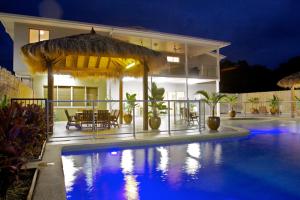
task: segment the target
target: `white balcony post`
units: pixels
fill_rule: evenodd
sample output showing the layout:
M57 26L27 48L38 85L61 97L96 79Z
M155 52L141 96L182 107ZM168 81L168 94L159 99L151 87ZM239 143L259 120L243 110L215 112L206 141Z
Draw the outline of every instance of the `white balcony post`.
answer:
M216 92L219 93L220 91L219 85L220 79L220 56L219 49L217 49L217 65L216 74L217 72L216 76L217 74L216 87ZM218 103L217 106L217 115L220 116L220 103Z

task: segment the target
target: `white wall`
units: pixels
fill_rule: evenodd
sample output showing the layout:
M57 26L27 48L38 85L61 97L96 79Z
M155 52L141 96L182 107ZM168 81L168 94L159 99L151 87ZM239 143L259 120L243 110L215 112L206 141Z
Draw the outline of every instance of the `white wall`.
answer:
M15 23L14 26L14 59L13 57L14 71L15 71L17 75L30 75L26 65L25 64L21 55L21 47L24 45L29 43L29 28L36 29L49 30L50 32L49 36L50 38L51 39L63 37L76 34L80 34L85 32L88 33L88 32L82 30L76 29L65 28L61 28L53 26L44 26L32 24Z

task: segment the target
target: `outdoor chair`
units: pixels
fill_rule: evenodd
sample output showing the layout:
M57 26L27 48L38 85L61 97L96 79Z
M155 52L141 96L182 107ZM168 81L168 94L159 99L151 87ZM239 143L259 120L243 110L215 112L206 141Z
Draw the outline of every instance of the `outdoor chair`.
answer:
M69 110L65 109L65 114L67 118L68 121L67 122L66 128L68 131L70 126L76 126L74 127L79 128L79 125L77 120L75 116L73 116L69 115L68 111Z
M120 111L118 110L113 110L110 116L110 124L115 127L119 127L118 119L120 114Z
M187 108L182 108L183 112L182 110L184 118L188 125L190 125L192 121L193 125L196 120L197 124L199 123L198 121L198 117L197 113L193 112L190 111L190 113Z
M103 128L110 128L110 115L108 110L98 110L97 115L97 125L98 123L100 127Z
M94 113L93 110L83 110L83 111L80 121L80 127L83 128L83 125L86 124L88 128L89 127L93 128L93 117Z

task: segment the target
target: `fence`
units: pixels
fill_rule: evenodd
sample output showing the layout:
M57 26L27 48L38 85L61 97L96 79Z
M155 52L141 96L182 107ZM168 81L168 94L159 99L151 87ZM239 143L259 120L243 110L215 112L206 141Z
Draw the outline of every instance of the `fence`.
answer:
M18 78L16 77L10 72L4 68L1 68L0 66L0 100L5 95L10 97L17 96L20 82Z
M237 103L234 107L234 110L237 112L238 116L249 117L257 116L270 117L275 117L273 116L280 117L288 117L292 116L292 106L296 107L295 108L294 112L295 116L300 116L300 102L298 101L280 101L278 107L278 112L274 114L271 113L271 109L270 102L268 101L262 101L255 103L245 102L241 102ZM221 114L226 114L230 111L230 107L228 103L221 103Z
M143 105L145 101L139 100L136 101L137 105L132 110L132 124L123 124L119 127L115 126L105 129L99 126L98 115L97 114L93 114L87 125L83 124L81 128L77 126L81 124L80 120L71 122L70 130L68 130L67 121L71 120L82 114L83 110L90 110L92 113L98 113L98 110L108 110L110 114L116 110L120 110L119 105L119 100L96 100L74 101L66 100L54 101L50 101L46 99L11 99L12 102L17 102L25 104L36 104L40 105L46 109L46 116L48 128L48 137L50 141L60 141L64 140L100 138L115 137L122 137L131 136L135 138L142 136L169 136L179 134L183 131L193 132L197 132L201 133L205 126L205 106L204 102L197 100L174 100L156 101L156 103L163 102L167 108L165 113L160 115L161 123L159 130L151 130L150 126L148 130L143 130L142 121L143 123ZM54 129L52 133L49 124L50 120L49 116L49 106L51 103L58 106L54 106ZM123 112L126 113L126 99L123 102ZM67 118L65 111L67 111L71 118ZM84 106L73 106L75 105L86 105ZM149 112L152 109L149 105ZM151 101L146 101L148 105Z

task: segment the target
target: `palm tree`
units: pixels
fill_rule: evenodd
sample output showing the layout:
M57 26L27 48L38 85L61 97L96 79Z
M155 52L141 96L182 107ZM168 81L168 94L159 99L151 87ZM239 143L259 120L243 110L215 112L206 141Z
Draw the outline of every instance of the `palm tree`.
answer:
M226 95L218 93L213 92L210 94L207 92L203 90L199 90L201 91L197 91L196 94L200 94L204 97L203 101L210 106L212 114L212 117L215 117L215 110L217 103L218 103L223 99L227 96Z

